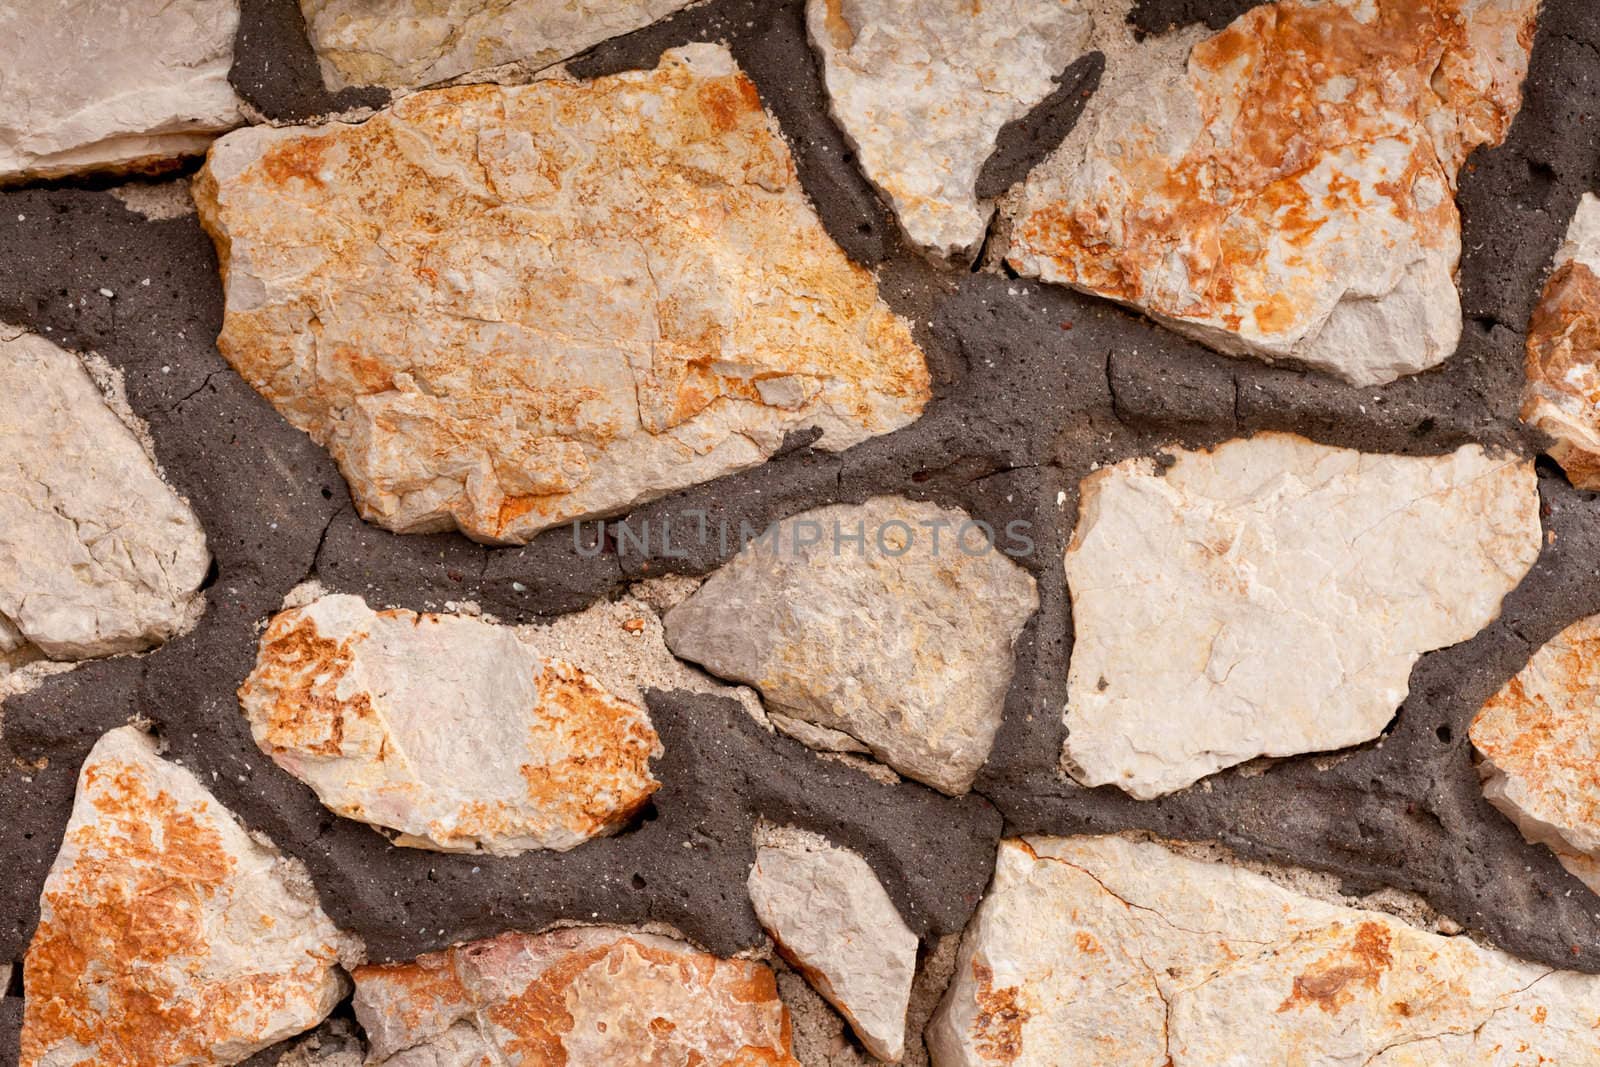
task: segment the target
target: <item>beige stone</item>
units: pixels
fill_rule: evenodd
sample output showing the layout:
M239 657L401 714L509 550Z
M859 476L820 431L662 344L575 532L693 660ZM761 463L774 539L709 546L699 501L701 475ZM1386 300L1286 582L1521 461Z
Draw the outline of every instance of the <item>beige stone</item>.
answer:
M841 449L914 421L929 396L928 370L908 328L879 298L871 275L850 263L827 236L795 178L793 161L752 86L722 46L692 45L665 53L659 67L580 83L558 75L524 87L472 86L413 94L359 126L242 130L218 142L196 187L197 204L223 258L227 307L220 348L242 375L340 462L364 517L401 533L459 528L479 541L516 542L569 519L615 513L673 490L764 462L792 430L820 427L824 449Z
M1522 420L1554 437L1549 453L1562 465L1573 485L1585 489L1600 489L1600 198L1585 193L1554 260L1552 273L1530 323L1526 343L1526 385L1522 410Z

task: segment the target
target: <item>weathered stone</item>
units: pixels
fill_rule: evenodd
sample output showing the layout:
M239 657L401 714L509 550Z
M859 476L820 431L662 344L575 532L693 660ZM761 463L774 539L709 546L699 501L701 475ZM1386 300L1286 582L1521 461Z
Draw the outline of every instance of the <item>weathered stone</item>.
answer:
M561 3L508 3L500 0L303 0L299 0L307 28L320 61L324 83L332 89L363 85L417 87L437 83L476 70L513 63L533 71L555 64L609 38L636 30L687 5L691 0L567 0Z
M256 742L280 766L312 787L325 805L340 815L397 831L398 845L510 855L533 849L565 850L622 827L659 787L647 763L662 750L644 709L619 699L569 661L544 655L513 630L466 616L371 610L358 596L333 595L277 615L263 636L257 665L238 693Z
M325 917L303 869L237 823L190 771L156 755L156 741L131 726L107 732L92 749L80 773L71 819L42 895L39 923L23 963L25 1009L21 1049L21 1067L131 1067L230 1064L318 1024L348 989L339 962L353 962L357 950Z
M366 518L401 533L459 528L480 541L516 542L569 519L619 511L679 488L765 461L791 430L820 427L822 448L841 449L913 421L930 395L927 369L906 323L886 308L867 272L849 263L822 228L795 177L789 152L752 86L723 47L698 44L667 52L658 67L580 83L558 75L524 87L470 86L414 94L359 126L241 130L218 142L196 187L197 204L224 262L227 311L219 345L231 363L293 423L330 448Z
M1462 319L1454 277L1460 254L1460 219L1454 199L1455 174L1473 148L1500 141L1518 108L1539 0L1283 0L1254 7L1222 32L1187 49L1159 41L1126 50L1064 145L1029 176L1016 206L1006 259L1017 271L1135 306L1177 330L1226 353L1297 361L1361 384L1379 384L1436 364L1453 354Z
M1600 198L1585 193L1570 224L1565 241L1556 254L1552 272L1531 321L1526 342L1526 387L1521 415L1524 421L1555 438L1548 452L1561 464L1573 485L1586 489L1600 489Z
M0 328L0 444L7 461L0 464L0 618L0 651L22 638L53 659L77 659L145 649L163 641L194 620L203 608L202 584L210 561L200 524L186 503L165 483L135 433L113 412L78 358L35 335Z
M1087 49L1093 20L1081 0L987 0L941 0L909 4L899 0L807 0L809 38L822 57L831 112L852 145L867 177L886 194L910 240L940 255L971 254L981 244L994 206L975 197L977 177L1002 127L1025 114L1056 88L1055 78Z
M1068 678L1066 768L1085 785L1114 784L1142 800L1175 791L1214 771L1260 756L1283 756L1355 745L1378 735L1408 693L1410 670L1422 653L1467 639L1499 615L1501 600L1526 574L1542 547L1538 492L1531 462L1491 457L1476 445L1430 459L1373 454L1322 446L1289 434L1266 434L1199 452L1174 450L1170 464L1135 458L1097 472L1083 481L1078 525L1065 557L1075 636Z
M1231 1063L1401 1065L1583 1063L1594 1060L1596 1018L1600 1018L1600 977L1530 964L1467 939L1428 933L1387 914L1318 900L1236 866L1180 856L1159 844L1105 837L1013 839L1002 843L994 883L965 935L953 983L928 1033L936 1067L1055 1067L1062 1064L1115 1064L1121 1067L1206 1067Z
M399 963L357 969L354 1011L370 1042L370 1063L387 1067L425 1067L492 1062L510 1067L635 1063L698 1064L707 1067L799 1067L790 1052L789 1022L770 969L754 961L721 959L664 936L602 928L569 928L538 935L510 933Z
M124 0L108 8L73 0L28 0L0 5L0 39L9 42L5 74L0 80L0 180L56 176L93 169L150 169L179 157L202 154L215 135L242 122L238 99L228 81L239 14L238 0Z
M747 884L754 911L784 956L826 1000L842 1013L868 1050L883 1061L899 1062L904 1055L906 1014L916 969L917 941L866 861L854 852L831 846L825 841L796 838L759 847Z
M860 505L835 505L807 511L776 524L742 551L664 618L668 645L677 654L706 666L712 673L755 685L774 711L855 737L895 770L953 795L966 791L990 751L1013 670L1013 645L1038 603L1034 579L984 539L966 513L894 497L879 497Z
M365 1048L349 1023L342 1019L332 1019L299 1041L288 1051L278 1058L275 1067L363 1067L366 1059Z

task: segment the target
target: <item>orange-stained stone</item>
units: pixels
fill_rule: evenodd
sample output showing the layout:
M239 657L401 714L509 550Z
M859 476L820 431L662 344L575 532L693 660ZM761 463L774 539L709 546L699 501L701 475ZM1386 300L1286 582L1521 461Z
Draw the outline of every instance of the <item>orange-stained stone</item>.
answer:
M1524 421L1555 438L1548 452L1561 464L1572 484L1583 489L1600 489L1600 198L1587 193L1580 203L1554 262L1554 268L1531 320L1526 341L1526 387L1521 415Z

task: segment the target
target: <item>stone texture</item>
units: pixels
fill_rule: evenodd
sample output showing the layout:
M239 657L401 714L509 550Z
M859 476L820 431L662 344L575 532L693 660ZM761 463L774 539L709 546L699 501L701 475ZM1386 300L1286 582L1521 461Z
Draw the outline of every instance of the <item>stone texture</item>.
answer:
M327 87L335 90L353 86L417 87L437 83L475 70L512 63L535 70L555 64L609 38L633 31L686 6L691 0L570 0L560 3L508 3L500 0L317 0L299 0Z
M1482 706L1470 727L1470 737L1481 758L1478 767L1487 799L1516 824L1529 841L1550 847L1566 868L1600 894L1600 616L1591 616L1572 624L1536 651L1523 669Z
M753 541L664 619L669 648L718 675L755 685L773 711L851 735L897 771L951 794L967 791L993 743L1013 669L1013 644L1039 603L1033 578L997 550L985 547L966 513L896 497L878 497L860 505L835 505L795 514ZM846 540L860 532L863 546Z
M569 519L619 511L679 488L764 462L792 430L820 427L822 448L841 449L914 421L929 396L928 370L906 324L880 300L870 274L850 263L817 222L775 124L724 47L698 44L666 52L658 67L580 83L558 75L524 87L472 86L413 94L363 124L239 131L218 142L196 187L197 205L223 260L227 310L219 347L242 375L338 460L365 518L402 533L459 528L479 541L516 542Z
M238 100L228 80L239 13L238 0L125 0L108 6L96 0L17 0L0 6L0 39L12 43L0 85L0 180L59 176L95 169L148 169L169 164L175 157L201 155L215 135L242 122Z
M806 13L809 37L822 58L831 112L853 147L863 172L888 198L911 241L942 256L970 255L981 245L994 206L976 198L976 181L1002 127L1026 114L1056 88L1055 78L1086 50L1093 22L1081 0L938 0L909 4L899 0L809 0Z
M326 806L343 816L397 831L396 843L414 847L511 855L532 849L566 849L620 828L642 808L659 785L648 768L662 750L644 709L620 699L569 661L543 654L513 630L467 616L372 610L358 597L334 594L277 615L263 635L257 665L238 693L256 742L280 766L312 787Z
M652 934L593 927L564 929L538 935L509 933L405 962L357 969L355 1013L369 1040L369 1063L386 1067L442 1067L493 1062L508 1067L550 1067L632 1063L694 1064L706 1067L798 1067L790 1052L789 1021L771 971L761 963L717 958L674 939Z
M1587 192L1580 202L1553 265L1553 270L1529 326L1526 345L1526 387L1522 410L1523 420L1555 438L1548 452L1562 465L1573 485L1586 489L1600 489L1600 199Z
M1453 354L1462 329L1454 276L1461 252L1460 220L1454 197L1457 170L1475 146L1499 143L1519 107L1538 0L1284 0L1255 7L1191 50L1157 41L1130 51L1061 148L1029 176L1015 209L1007 260L1017 271L1126 303L1225 353L1307 364L1359 384L1380 384L1434 365Z
M1085 785L1114 784L1142 800L1169 793L1219 769L1262 755L1282 756L1354 745L1379 735L1407 694L1411 669L1422 653L1466 640L1498 616L1502 597L1519 583L1541 551L1540 500L1531 462L1490 456L1474 444L1446 456L1421 458L1365 454L1276 433L1228 441L1209 451L1173 451L1170 465L1134 458L1094 473L1083 481L1078 524L1065 556L1075 637L1069 669L1065 765Z
M758 918L783 955L846 1019L871 1054L894 1064L904 1057L906 1017L916 966L918 940L907 927L869 865L857 854L812 837L759 847L748 881L748 892Z
M0 653L17 650L24 640L52 659L77 659L146 649L167 639L198 617L205 601L199 591L210 561L203 533L190 507L165 482L137 436L110 406L78 358L40 337L0 326L0 448L7 460L0 464Z
M261 838L247 832L189 771L156 755L156 741L131 726L102 735L80 771L71 821L42 895L39 923L23 963L25 1011L21 1047L21 1067L131 1067L230 1064L317 1024L343 996L348 986L338 964L353 957L352 947L323 914L304 871Z
M1125 1067L1198 1067L1250 1063L1408 1067L1439 1064L1514 1065L1593 1062L1600 1005L1600 977L1530 964L1466 939L1425 932L1389 915L1314 899L1251 871L1176 854L1159 844L1106 837L1012 839L1001 844L995 880L964 938L953 983L930 1029L929 1044L936 1067L1098 1065Z

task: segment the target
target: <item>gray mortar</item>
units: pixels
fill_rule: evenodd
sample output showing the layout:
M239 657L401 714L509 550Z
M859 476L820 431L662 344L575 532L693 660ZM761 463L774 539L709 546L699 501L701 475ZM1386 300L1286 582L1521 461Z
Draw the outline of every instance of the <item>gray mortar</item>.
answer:
M1472 714L1550 635L1600 607L1600 502L1541 461L1545 526L1555 536L1498 621L1467 643L1423 657L1413 673L1411 693L1385 737L1335 761L1310 756L1219 775L1157 802L1078 787L1057 774L1071 622L1060 557L1075 517L1077 483L1093 465L1272 428L1366 450L1436 455L1470 441L1532 453L1538 449L1517 424L1524 326L1573 205L1600 177L1600 8L1588 0L1546 0L1520 115L1505 146L1475 154L1462 176L1464 340L1446 365L1376 390L1218 356L1105 302L1000 275L934 267L906 246L830 120L796 0L715 0L590 51L575 66L581 76L652 65L663 47L726 38L782 126L826 227L853 258L878 269L884 297L915 322L935 376L935 399L917 424L839 455L811 451L803 435L765 467L684 491L635 511L633 518L695 524L694 512L756 527L812 506L894 492L964 508L997 527L1014 518L1032 521L1038 551L1019 561L1039 579L1042 608L1021 639L1005 723L973 797L951 801L912 783L888 787L761 729L728 700L652 692L648 705L667 746L652 816L627 833L562 854L491 860L394 848L370 828L336 818L255 749L233 694L253 663L257 627L305 577L396 607L469 599L508 622L577 610L643 576L706 573L726 558L713 542L680 559L578 553L564 528L517 549L484 549L457 536L397 537L360 522L329 457L288 425L223 362L213 345L223 310L214 254L194 217L146 221L105 191L48 184L0 194L0 318L102 356L124 373L131 407L149 423L161 464L201 515L217 565L200 627L148 656L88 663L6 703L0 747L0 959L20 959L33 930L40 888L64 831L78 765L102 731L142 714L233 811L309 865L329 914L366 940L374 959L397 959L509 928L536 929L558 919L668 922L719 953L755 946L761 939L743 889L755 819L808 827L864 853L926 943L963 927L987 878L998 833L1145 830L1180 839L1221 841L1243 856L1331 872L1354 894L1387 885L1413 891L1479 936L1548 965L1600 973L1600 902L1481 799L1465 729ZM265 118L290 121L384 98L323 91L294 0L245 0L233 82ZM1016 128L986 181L1012 176L1068 129L1082 95L1065 88ZM1137 25L1154 33L1197 18L1219 27L1248 3L1157 0L1135 10ZM0 1061L15 1058L16 991L0 1002ZM1062 82L1098 73L1091 60Z

